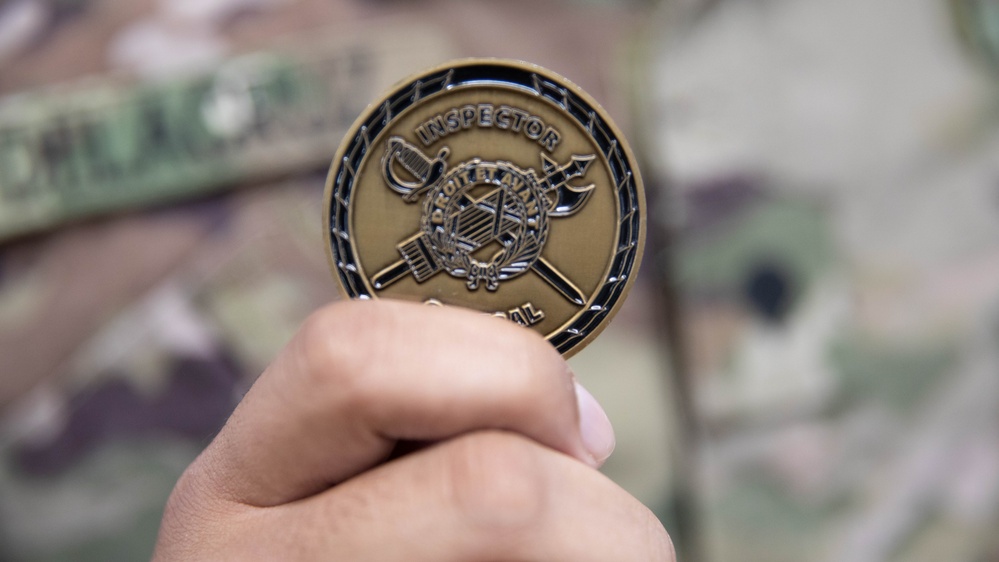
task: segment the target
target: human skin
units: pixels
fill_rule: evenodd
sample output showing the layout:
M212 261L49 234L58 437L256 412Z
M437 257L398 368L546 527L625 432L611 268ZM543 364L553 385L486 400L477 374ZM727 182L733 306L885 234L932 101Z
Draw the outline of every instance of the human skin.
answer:
M597 402L576 383L566 362L542 337L513 323L464 310L385 301L336 303L314 313L270 367L259 378L217 436L180 478L167 504L153 561L205 560L448 561L672 561L675 557L668 534L648 509L596 470L615 446L612 427ZM400 442L413 452L399 454Z

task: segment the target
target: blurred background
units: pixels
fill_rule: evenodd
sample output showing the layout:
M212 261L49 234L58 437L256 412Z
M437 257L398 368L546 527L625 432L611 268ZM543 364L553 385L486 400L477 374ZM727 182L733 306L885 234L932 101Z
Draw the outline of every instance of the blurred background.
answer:
M460 56L496 56L533 61L569 78L599 100L633 143L645 178L650 212L649 244L639 281L608 331L571 361L580 378L605 405L618 431L618 451L603 470L662 518L686 562L761 561L999 561L999 0L71 0L0 0L0 561L126 561L149 559L164 502L177 477L216 432L247 388L313 309L339 296L327 267L321 221L325 169L348 126L386 88L418 70Z

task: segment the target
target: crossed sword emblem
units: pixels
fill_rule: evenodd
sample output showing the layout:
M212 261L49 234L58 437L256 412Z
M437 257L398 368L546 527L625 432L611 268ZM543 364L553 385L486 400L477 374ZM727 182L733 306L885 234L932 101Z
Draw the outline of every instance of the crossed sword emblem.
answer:
M436 185L445 175L449 150L444 147L433 160L427 157L416 147L399 137L393 137L388 142L388 147L383 163L383 173L390 188L403 195L405 201L412 203L422 194ZM501 241L510 235L523 219L507 211L506 193L501 187L478 199L462 194L461 208L456 222L458 226L472 222L473 228L459 237L458 245L470 254L494 241ZM573 155L568 163L562 166L542 152L542 166L545 176L537 182L550 203L545 212L551 217L566 217L581 211L596 185L576 186L568 184L569 180L585 175L596 155ZM381 290L411 273L419 284L445 269L436 257L427 233L421 231L396 245L403 258L373 275L372 283L375 290ZM542 256L538 256L531 265L531 269L569 301L580 307L587 301L581 291L572 281ZM419 182L408 182L399 178L394 167L396 161ZM532 169L529 174L536 175Z

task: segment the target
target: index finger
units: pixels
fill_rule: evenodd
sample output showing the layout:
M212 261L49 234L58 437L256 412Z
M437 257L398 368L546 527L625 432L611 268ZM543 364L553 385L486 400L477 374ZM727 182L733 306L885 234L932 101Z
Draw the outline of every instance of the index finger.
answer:
M464 310L388 301L366 302L351 301L332 305L313 314L281 355L257 381L213 442L185 475L188 484L207 485L227 500L263 507L277 505L309 496L358 474L385 460L398 440L443 440L472 430L499 429L510 430L596 466L614 445L609 425L586 445L582 440L574 381L565 361L555 349L534 332L502 320Z

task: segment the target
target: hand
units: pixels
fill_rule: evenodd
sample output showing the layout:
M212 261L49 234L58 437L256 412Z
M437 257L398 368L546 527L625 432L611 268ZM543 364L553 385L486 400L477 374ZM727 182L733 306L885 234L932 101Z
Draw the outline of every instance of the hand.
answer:
M537 334L506 321L459 309L383 301L337 303L315 313L246 395L217 437L184 473L167 503L154 560L313 560L438 562L479 560L664 561L675 559L670 541L658 520L641 504L594 469L612 452L614 440L610 424L594 398L576 384L563 358ZM401 441L428 445L393 459L392 452Z

